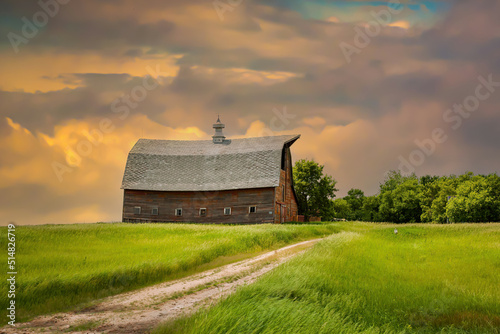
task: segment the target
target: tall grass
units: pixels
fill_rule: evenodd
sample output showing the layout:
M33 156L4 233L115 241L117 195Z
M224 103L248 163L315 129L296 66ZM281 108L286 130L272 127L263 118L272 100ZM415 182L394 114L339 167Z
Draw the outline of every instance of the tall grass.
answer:
M201 269L203 265L217 261L219 265L224 263L221 258L243 253L247 254L275 248L297 241L323 236L338 231L336 227L327 225L307 226L288 226L266 225L240 226L173 224L120 224L109 224L48 225L42 226L20 226L16 228L17 291L16 295L17 321L26 320L36 315L69 309L94 299L115 294L171 279ZM0 303L4 311L7 306L7 283L0 286ZM0 249L4 249L7 258L7 245L6 228L1 228ZM6 324L7 318L1 317L0 324Z
M394 226L385 224L342 224L345 231L329 237L304 254L279 267L252 285L241 288L238 292L214 307L200 312L193 316L165 324L156 329L154 333L398 333L499 333L500 323L500 225L455 225L451 226L421 225L397 226L399 234L394 234Z

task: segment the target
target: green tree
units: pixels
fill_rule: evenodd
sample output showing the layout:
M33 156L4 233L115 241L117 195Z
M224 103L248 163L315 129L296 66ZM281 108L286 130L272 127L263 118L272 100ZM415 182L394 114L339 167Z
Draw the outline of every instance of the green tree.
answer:
M379 210L380 204L380 197L376 195L374 196L369 196L364 198L362 210L362 216L361 220L371 222L377 222L381 221Z
M350 205L347 200L343 198L339 198L332 201L333 218L344 219L350 219L352 212Z
M384 193L385 192L394 190L397 186L403 183L407 177L403 176L399 170L397 171L392 170L388 172L385 178L383 183L380 184L380 193ZM413 175L411 176L416 178L415 174L411 174Z
M348 191L348 195L343 198L348 202L351 209L351 213L347 219L352 220L361 220L363 216L362 208L365 197L364 193L362 190L352 188L354 189L352 189Z
M391 171L383 184L381 184L380 203L379 211L382 220L386 221L399 223L404 222L420 222L421 220L422 209L420 205L420 187L418 178L413 174L409 176L404 176L398 171Z
M421 218L422 222L430 222L447 223L446 206L449 198L456 195L456 190L457 184L461 181L455 176L453 175L448 177L444 176L427 183L423 183L421 186L421 193L419 194L421 203L422 213Z
M500 203L499 192L500 181L495 173L487 177L479 175L468 178L457 187L456 193L456 197L452 198L447 204L446 209L446 213L452 222L483 222L500 221L500 216L499 207Z
M348 201L351 206L353 210L359 210L361 209L363 205L363 201L365 197L364 193L361 189L354 189L349 190L347 196L343 198Z
M326 219L332 214L331 207L331 201L335 196L336 189L335 186L337 182L331 176L323 174L324 166L319 164L314 161L302 159L296 162L293 171L295 189L298 199L299 214L304 214L304 221L309 221L309 217L316 215L320 215Z

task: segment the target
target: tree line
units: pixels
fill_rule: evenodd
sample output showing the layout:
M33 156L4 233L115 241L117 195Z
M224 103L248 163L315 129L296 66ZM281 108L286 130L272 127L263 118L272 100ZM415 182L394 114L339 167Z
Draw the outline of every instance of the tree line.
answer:
M429 175L418 177L414 174L410 175L404 175L399 171L390 171L379 187L379 192L372 196L366 196L361 189L351 189L345 197L336 199L336 179L323 173L324 167L313 161L305 160L298 160L294 167L294 184L299 204L299 214L303 214L307 220L310 216L320 215L323 221L329 221L339 219L378 222L411 223L430 222L442 223L463 222L500 222L500 178L496 173L487 175L474 175L471 171L462 175L436 176Z

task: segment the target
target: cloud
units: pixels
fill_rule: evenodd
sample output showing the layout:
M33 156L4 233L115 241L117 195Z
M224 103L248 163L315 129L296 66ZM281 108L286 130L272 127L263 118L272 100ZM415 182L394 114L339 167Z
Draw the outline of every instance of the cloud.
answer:
M410 23L407 21L398 21L388 24L388 26L393 27L401 28L406 30L410 28Z
M7 123L10 129L0 140L0 183L2 206L0 210L0 222L5 223L12 221L22 224L63 223L120 220L121 192L120 188L126 156L139 137L163 139L209 139L208 135L197 127L179 128L168 128L153 122L143 115L131 116L129 123L114 123L115 129L108 133L98 133L100 119L88 119L80 121L69 121L56 127L54 137L41 134L35 135L8 119L1 123ZM58 179L54 163L65 168ZM29 211L25 209L27 202L31 202Z
M305 118L304 117L303 122L307 125L313 127L321 126L325 124L326 122L327 121L323 118L316 116L313 117Z
M139 137L166 139L209 139L216 115L221 114L228 137L255 136L273 127L274 110L285 109L292 116L278 133L301 133L302 137L293 147L293 158L315 158L339 181L340 197L353 187L375 194L386 170L398 168L400 155L407 156L415 147L415 140L427 139L435 128L443 128L449 137L417 171L418 175L459 173L469 170L484 173L497 171L500 90L492 94L455 132L443 118L445 111L474 93L480 75L500 81L500 24L496 17L500 4L493 1L453 1L443 9L437 2L429 3L429 12L411 7L382 28L348 65L339 46L339 42L354 43L357 27L363 28L373 17L370 12L388 7L363 2L353 5L311 3L301 8L303 2L244 2L220 19L209 1L149 1L138 7L134 0L70 2L16 55L5 39L0 48L0 189L2 194L1 223L11 220L27 223L115 220L120 218L121 194L119 188L127 153ZM52 162L67 163L67 151L77 151L77 144L93 139L87 135L99 127L102 119L109 119L115 128L68 172L61 184L52 169ZM37 3L2 2L1 35L21 29L23 16L30 17L40 9ZM145 98L128 106L123 98L137 92L158 65L160 70L155 88L148 91ZM35 202L29 212L16 203ZM113 106L126 107L128 113L117 112Z

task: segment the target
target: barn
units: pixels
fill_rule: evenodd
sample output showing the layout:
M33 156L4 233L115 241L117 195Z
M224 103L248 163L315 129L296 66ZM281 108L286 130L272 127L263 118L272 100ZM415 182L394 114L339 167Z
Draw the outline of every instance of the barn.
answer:
M234 139L227 139L222 132L224 126L218 118L214 125L215 133L211 140L193 141L139 139L129 153L121 187L124 191L123 210L122 219L126 222L180 222L249 224L264 223L281 223L287 221L296 221L298 213L297 200L293 185L291 152L290 147L301 135L287 135Z

